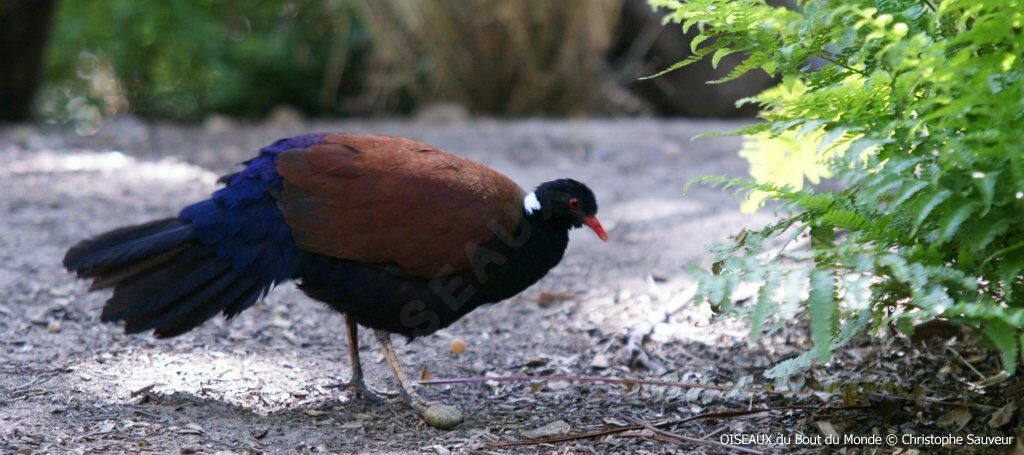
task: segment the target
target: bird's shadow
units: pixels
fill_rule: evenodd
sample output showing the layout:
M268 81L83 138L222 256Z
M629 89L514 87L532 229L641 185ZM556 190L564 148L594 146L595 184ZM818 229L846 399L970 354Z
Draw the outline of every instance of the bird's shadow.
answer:
M391 434L425 428L424 422L401 401L377 402L351 393L351 398L327 397L263 412L255 402L251 405L229 402L222 399L199 396L190 392L175 391L170 393L146 392L131 401L112 404L116 419L156 424L173 434L233 442L240 447L285 447L306 444L313 448L311 441L326 443L329 447L359 446L365 433ZM246 399L254 401L262 400L257 393Z

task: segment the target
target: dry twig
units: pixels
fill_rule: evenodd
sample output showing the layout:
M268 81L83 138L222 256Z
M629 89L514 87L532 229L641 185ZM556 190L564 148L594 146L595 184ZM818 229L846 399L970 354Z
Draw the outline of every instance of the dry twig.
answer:
M634 419L634 423L643 425L645 429L668 438L673 438L682 442L687 442L694 444L712 446L722 448L758 455L762 454L763 452L736 445L726 444L719 441L691 437L684 435L671 432L654 427L647 423Z
M631 431L640 430L649 426L655 428L678 425L696 420L748 417L773 411L790 410L805 410L830 411L867 408L864 406L849 406L831 407L809 406L782 406L782 407L754 409L739 411L726 411L705 413L680 419L667 419L639 424L635 424L607 427L599 430L533 439L491 442L486 445L494 447L500 447L541 444L593 438Z
M672 381L603 377L560 375L537 376L522 375L518 376L492 377L475 377L441 378L419 381L418 385L434 385L487 382L491 381L498 382L564 381L571 382L596 383L613 383L629 385L646 385L668 387L713 390L725 392L734 391L742 393L776 395L787 395L804 396L821 393L810 391L786 391L743 388L736 388L706 384Z
M534 376L526 375L518 376L491 377L481 376L473 377L441 378L419 381L415 383L419 385L439 385L464 383L499 382L527 382L540 381L555 382L559 381L591 383L611 383L628 385L646 385L666 387L711 390L723 392L735 392L754 395L758 394L778 396L809 396L814 395L820 398L830 398L834 393L815 391L798 391L768 390L745 388L736 388L706 384L672 381L603 377L560 375ZM992 410L998 407L981 404L958 401L950 401L944 398L930 397L906 397L891 395L887 399L910 403L919 402L935 405L959 407L963 406L985 410Z

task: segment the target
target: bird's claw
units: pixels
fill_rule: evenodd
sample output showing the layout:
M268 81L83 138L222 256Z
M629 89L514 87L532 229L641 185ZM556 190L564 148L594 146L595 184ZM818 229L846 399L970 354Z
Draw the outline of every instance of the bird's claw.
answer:
M408 402L411 408L417 412L421 414L425 412L429 408L433 406L441 404L437 402L419 399L409 399Z
M426 400L414 395L410 397L408 393L404 393L410 407L429 425L436 428L444 430L450 430L458 426L464 420L461 412L458 408L438 402Z
M397 393L373 389L364 383L366 382L351 380L347 382L335 385L335 388L352 390L364 398L380 403L388 403L400 395Z

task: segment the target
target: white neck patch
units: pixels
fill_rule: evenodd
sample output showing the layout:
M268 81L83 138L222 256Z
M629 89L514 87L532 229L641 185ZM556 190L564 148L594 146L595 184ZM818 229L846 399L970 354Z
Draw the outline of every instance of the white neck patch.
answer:
M529 215L536 211L541 209L541 205L535 193L532 192L525 196L523 203L524 209L527 215Z

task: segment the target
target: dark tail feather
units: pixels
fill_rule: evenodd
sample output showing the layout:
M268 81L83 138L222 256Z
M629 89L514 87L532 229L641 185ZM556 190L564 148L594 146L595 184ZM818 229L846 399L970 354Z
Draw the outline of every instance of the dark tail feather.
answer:
M130 278L138 276L159 266L163 265L172 260L188 246L180 246L178 247L137 262L128 264L123 267L111 267L105 268L97 274L89 290L93 291L111 287Z
M175 336L188 331L222 311L227 314L241 304L250 306L268 287L257 278L245 276L235 272L230 261L217 256L214 250L195 241L191 226L174 218L116 230L78 244L69 250L63 264L81 277L94 278L93 289L114 287L114 293L104 307L101 317L103 321L125 321L125 332L134 333L155 329L157 335L163 337Z
M104 234L92 239L80 242L71 248L64 257L63 264L67 269L78 272L79 276L91 277L96 273L102 273L110 268L118 267L130 261L164 252L191 240L193 233L191 226L176 218L169 218L140 225L125 227Z
M169 318L165 321L161 321L160 325L155 327L155 334L161 338L173 337L187 332L214 316L219 312L224 311L229 318L238 313L228 313L228 308L233 305L251 306L267 291L268 287L255 278L237 280L213 299L201 305L192 305L188 313L173 320Z

